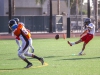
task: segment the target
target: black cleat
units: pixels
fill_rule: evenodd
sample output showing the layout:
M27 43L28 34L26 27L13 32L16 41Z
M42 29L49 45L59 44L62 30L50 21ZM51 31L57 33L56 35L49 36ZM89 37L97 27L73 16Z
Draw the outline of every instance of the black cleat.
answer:
M81 53L77 54L80 56L82 55L86 55L84 52L83 54Z
M70 46L72 46L72 44L68 41L67 41Z
M33 66L31 62L29 65L28 63L26 67L23 68L31 68L29 67Z
M41 57L39 61L43 64L42 65L44 64L44 59L42 58Z

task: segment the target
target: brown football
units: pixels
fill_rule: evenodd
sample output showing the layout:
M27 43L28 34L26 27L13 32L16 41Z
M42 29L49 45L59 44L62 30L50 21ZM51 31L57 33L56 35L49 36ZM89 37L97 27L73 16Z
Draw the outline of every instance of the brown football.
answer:
M59 35L57 33L55 36L56 41L58 38L59 40Z

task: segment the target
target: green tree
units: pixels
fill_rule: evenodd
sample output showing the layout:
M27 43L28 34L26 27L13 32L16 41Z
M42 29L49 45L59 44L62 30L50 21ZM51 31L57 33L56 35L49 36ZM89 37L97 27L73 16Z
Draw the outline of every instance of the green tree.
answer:
M78 11L77 11L79 15L81 3L81 0L70 0L70 11L71 15L76 15L76 3L78 3ZM67 5L68 0L65 0L65 1ZM82 1L83 3L83 0Z
M78 6L78 10L77 11L79 15L79 13L81 4L81 0L73 0L71 4L71 14L74 15L76 14L76 8L77 10L76 3Z

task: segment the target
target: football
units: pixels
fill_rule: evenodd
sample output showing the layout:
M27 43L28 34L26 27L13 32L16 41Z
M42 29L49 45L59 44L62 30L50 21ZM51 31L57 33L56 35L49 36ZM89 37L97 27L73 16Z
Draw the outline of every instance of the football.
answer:
M57 40L59 39L59 35L57 33L55 36L56 41Z

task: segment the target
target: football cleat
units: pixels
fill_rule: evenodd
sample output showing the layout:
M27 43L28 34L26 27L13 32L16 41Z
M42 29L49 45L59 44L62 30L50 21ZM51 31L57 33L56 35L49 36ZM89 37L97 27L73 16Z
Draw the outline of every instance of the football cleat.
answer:
M82 55L86 55L84 52L83 54L81 53L77 54L80 56Z
M68 41L68 43L71 47L73 45Z
M31 68L29 67L33 66L31 62L29 65L28 63L26 67L23 68Z
M81 53L78 54L79 56L83 54Z
M43 58L39 58L41 59L39 60L43 66L44 63L44 59Z

